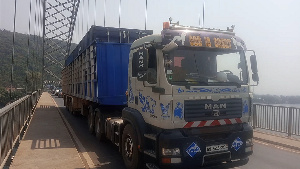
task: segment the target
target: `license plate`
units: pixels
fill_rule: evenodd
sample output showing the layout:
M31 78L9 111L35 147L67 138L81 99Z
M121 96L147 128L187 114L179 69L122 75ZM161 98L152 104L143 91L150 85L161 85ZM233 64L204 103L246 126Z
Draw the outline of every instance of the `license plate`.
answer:
M208 153L217 152L224 151L228 150L228 145L226 144L219 144L221 145L217 145L207 146L206 149L207 154Z

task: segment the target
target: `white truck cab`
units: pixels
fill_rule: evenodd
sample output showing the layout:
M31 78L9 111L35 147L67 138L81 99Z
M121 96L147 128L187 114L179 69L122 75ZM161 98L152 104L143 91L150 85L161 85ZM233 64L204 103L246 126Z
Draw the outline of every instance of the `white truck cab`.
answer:
M229 161L236 159L244 159L252 153L252 145L253 130L249 123L251 115L251 99L248 66L245 54L246 48L245 43L230 30L224 31L220 30L189 27L164 23L164 28L160 35L150 35L137 40L132 44L129 58L128 85L128 108L140 113L147 126L144 136L154 142L150 147L148 140L144 143L144 147L151 148L146 154L156 158L159 165L167 168L171 166L188 167L202 165L215 162ZM253 80L258 82L258 78L255 55L251 56Z

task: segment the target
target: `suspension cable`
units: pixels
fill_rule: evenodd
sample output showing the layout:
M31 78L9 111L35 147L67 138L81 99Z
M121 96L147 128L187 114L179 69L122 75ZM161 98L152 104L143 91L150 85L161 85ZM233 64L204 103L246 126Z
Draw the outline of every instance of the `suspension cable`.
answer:
M88 6L87 9L87 31L89 30L89 26L90 18L89 20L90 16L89 18L89 12L90 8L89 10L90 6L90 0L86 0L88 1L87 6Z
M37 66L36 68L37 64L37 55L36 57L37 53L36 55L37 51L37 39L36 35L37 31L37 11L36 13L37 9L37 0L35 2L35 9L34 24L34 41L35 45L34 46L35 50L33 50L33 61L35 66L33 66L33 82L34 80L33 91L37 90L36 89L36 74Z
M119 27L120 29L121 19L121 0L119 2Z
M104 0L104 26L105 28L105 24L106 14L106 0Z
M84 28L83 30L84 26L83 22L84 14L84 3L85 5L84 1L85 0L83 0L82 7L82 19L81 17L82 23L81 22L82 26L81 24L82 30L82 38L84 35Z
M94 25L96 25L96 7L97 3L96 2L98 1L95 0L94 3L95 3L94 8Z
M13 81L14 83L13 79L14 69L14 65L15 49L15 33L16 21L17 5L17 0L15 0L14 9L14 16L13 31L13 47L12 51L11 64L11 77L10 81L11 79L10 94L10 101L12 101L12 95Z
M29 16L28 31L28 39L27 44L28 46L26 66L26 95L28 91L29 82L28 77L29 65L30 49L30 35L31 37L30 33L31 23L31 18L32 4L32 0L30 0L29 11Z
M46 11L45 13L46 7L45 9L46 5L46 0L43 0L42 9L42 13L41 11L42 17L42 36L43 34L42 39L42 73L41 78L42 82L41 86L42 88L40 89L43 89L44 79L44 73L45 69L44 71L45 65L45 17Z
M145 11L145 31L147 27L147 7L148 5L147 0L146 0Z

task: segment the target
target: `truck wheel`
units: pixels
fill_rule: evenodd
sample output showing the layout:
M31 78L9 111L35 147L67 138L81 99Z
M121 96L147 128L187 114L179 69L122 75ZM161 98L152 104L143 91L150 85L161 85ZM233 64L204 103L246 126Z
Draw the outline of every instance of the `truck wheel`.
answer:
M95 118L94 113L94 109L91 105L89 108L88 118L88 122L89 132L93 134L94 134L94 116Z
M137 136L131 124L127 124L124 129L123 131L122 138L122 156L125 164L127 168L134 169L138 169L142 168L141 165L141 158L140 154L138 150L137 141Z
M95 109L95 132L96 136L99 141L103 141L105 140L104 127L104 120L102 115L99 109L97 109L99 108Z

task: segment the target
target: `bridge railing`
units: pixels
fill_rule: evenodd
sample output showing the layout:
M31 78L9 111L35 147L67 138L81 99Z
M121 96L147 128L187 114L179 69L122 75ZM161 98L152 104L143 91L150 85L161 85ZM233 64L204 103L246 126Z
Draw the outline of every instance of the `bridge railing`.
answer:
M20 134L21 134L23 130L31 116L39 98L40 98L42 92L40 90L35 92L34 92L30 95L28 95L8 105L1 109L0 110L0 168L2 168L5 164L9 155L12 151L15 144L20 138Z
M287 134L290 138L293 135L300 136L300 108L270 105L258 104L253 104L253 109L252 124L253 128L259 128Z

